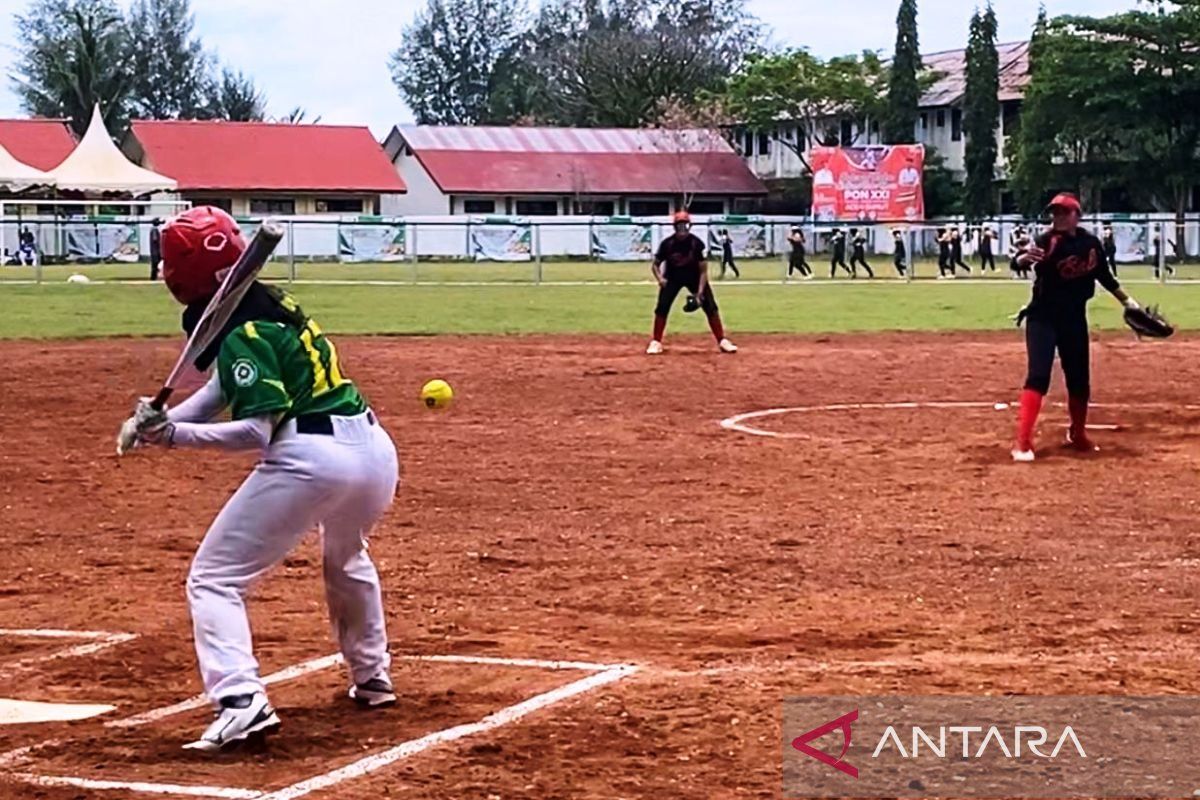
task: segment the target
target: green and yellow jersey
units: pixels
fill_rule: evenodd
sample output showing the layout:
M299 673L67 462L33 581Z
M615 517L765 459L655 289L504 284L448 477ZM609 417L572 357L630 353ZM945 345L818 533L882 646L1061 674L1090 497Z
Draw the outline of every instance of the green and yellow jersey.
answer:
M353 383L342 375L335 347L323 334L315 322L306 319L302 328L281 322L260 320L247 322L232 330L222 342L217 359L217 372L222 392L230 407L232 420L237 420L277 413L284 419L310 414L350 416L366 411L365 401Z

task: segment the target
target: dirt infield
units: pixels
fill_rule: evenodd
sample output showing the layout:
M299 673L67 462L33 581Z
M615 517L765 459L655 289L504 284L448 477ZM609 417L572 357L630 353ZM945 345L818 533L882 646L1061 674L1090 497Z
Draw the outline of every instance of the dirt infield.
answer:
M1160 693L1199 692L1196 483L1200 457L1200 340L1141 345L1124 336L1100 337L1093 349L1097 424L1102 453L1082 458L1057 448L1065 411L1051 404L1040 427L1044 458L1030 467L1008 460L1013 411L990 407L1016 398L1024 354L1016 335L747 338L738 356L718 356L707 339L676 337L659 360L640 355L642 340L616 337L339 339L343 359L402 449L404 489L372 545L384 582L396 655L453 655L637 665L639 671L480 734L429 747L365 777L347 778L309 796L323 798L772 798L780 795L780 701L791 693ZM104 724L189 699L199 690L182 587L188 564L206 526L252 460L174 451L112 457L112 437L137 392L152 390L178 350L166 339L53 344L0 342L0 359L10 365L0 417L0 629L129 632L139 637L84 656L48 657L65 643L0 634L0 698L117 705L115 713L84 722L0 726L0 798L150 797L131 790L29 785L13 774L223 788L266 795L405 742L473 722L587 675L529 666L400 660L394 670L402 702L391 711L364 715L345 702L341 668L315 670L272 690L285 727L266 749L206 760L178 749L206 724L202 706L132 728ZM324 617L318 551L310 540L260 586L250 606L264 674L333 653ZM977 401L966 408L869 408L779 413L753 423L776 438L722 429L721 419L762 409L899 401ZM414 395L431 376L454 383L459 399L447 414L426 414Z

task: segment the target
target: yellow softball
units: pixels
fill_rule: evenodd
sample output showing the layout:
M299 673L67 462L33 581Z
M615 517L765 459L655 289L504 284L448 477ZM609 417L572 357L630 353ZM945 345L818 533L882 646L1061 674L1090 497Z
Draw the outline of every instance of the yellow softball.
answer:
M428 381L423 387L420 394L423 404L430 409L445 409L450 405L454 395L453 390L447 382L440 379Z

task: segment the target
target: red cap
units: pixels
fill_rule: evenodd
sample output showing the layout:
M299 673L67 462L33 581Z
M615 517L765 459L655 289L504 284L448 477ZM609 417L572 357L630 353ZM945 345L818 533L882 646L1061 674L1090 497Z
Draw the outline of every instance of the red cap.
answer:
M201 206L189 210L167 222L161 233L161 249L164 283L178 302L187 305L213 295L219 287L222 273L236 263L246 245L235 220L223 210L208 206Z
M1081 205L1079 201L1073 194L1067 193L1058 193L1050 202L1047 206L1048 211L1058 208L1082 213Z
M677 212L674 216L674 224L684 223L691 224L691 219L690 214L686 210Z

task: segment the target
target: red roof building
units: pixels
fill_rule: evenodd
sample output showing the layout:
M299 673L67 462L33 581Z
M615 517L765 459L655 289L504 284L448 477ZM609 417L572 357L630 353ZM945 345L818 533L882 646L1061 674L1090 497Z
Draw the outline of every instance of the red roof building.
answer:
M408 195L396 198L395 212L411 215L486 214L533 216L584 214L646 216L667 215L688 200L694 213L717 214L751 210L767 190L722 137L702 130L533 128L397 126L384 142L384 149L409 187Z
M381 196L406 192L406 186L367 127L219 121L134 121L123 145L126 154L140 165L176 180L183 199L224 207L236 215L331 214L377 213Z
M0 121L0 144L19 161L42 171L48 171L59 165L74 150L76 142L66 121L51 119L12 119Z

